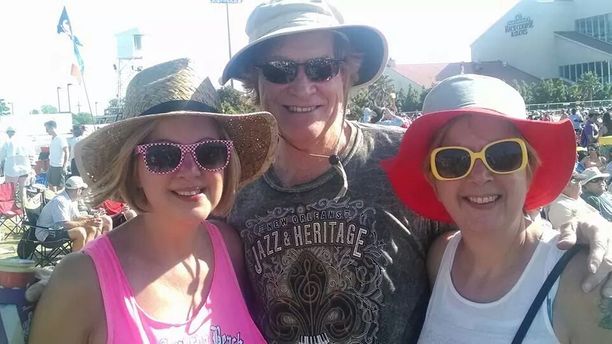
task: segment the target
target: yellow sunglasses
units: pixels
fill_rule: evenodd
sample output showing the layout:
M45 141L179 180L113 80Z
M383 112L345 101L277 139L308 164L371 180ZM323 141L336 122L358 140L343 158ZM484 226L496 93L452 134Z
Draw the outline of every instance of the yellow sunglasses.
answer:
M477 159L481 160L488 170L497 174L509 174L524 169L528 163L528 156L525 141L519 138L510 138L492 142L488 144L479 152L474 152L466 147L456 146L452 146L440 147L433 150L430 155L430 165L433 176L438 180L445 181L462 179L469 175L473 168Z

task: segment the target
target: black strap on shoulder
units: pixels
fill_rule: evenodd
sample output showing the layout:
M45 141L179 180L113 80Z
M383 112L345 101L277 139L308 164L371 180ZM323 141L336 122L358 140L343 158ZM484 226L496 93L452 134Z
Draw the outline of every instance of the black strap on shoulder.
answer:
M581 248L581 245L576 245L564 253L562 257L558 261L547 277L531 305L513 339L512 344L521 344L527 333L537 313L550 290L559 277L561 273L569 262Z

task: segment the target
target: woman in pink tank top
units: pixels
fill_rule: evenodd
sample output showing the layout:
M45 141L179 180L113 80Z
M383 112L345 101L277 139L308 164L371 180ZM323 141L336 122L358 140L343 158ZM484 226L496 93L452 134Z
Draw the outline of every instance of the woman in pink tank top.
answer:
M266 343L251 318L241 291L241 283L245 278L241 239L227 224L206 220L211 216L224 216L231 207L236 190L262 174L269 166L275 151L278 136L274 118L268 113L237 115L220 115L209 105L211 91L195 74L189 59L178 59L147 68L135 76L128 86L122 119L95 132L75 146L76 160L83 177L92 189L92 205L107 199L116 199L126 202L138 212L138 216L89 244L82 251L66 256L57 267L36 309L30 337L32 343Z

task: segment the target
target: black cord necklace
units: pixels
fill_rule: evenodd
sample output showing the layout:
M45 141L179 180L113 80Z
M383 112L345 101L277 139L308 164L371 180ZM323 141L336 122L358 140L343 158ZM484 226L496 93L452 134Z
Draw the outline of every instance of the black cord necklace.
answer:
M296 146L282 135L279 136L290 146L296 150L311 156L316 157L323 158L327 158L331 166L341 175L343 182L342 186L333 200L337 202L338 200L345 196L348 190L348 179L344 167L338 154L338 146L340 142L340 135L338 138L334 146L334 154L328 155L313 153L301 149ZM348 125L349 130L352 131L351 125ZM352 133L349 132L349 141L350 139L350 134Z

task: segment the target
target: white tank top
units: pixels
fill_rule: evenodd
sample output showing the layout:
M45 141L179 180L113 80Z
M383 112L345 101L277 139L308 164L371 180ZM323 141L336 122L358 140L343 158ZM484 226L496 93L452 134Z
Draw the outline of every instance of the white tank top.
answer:
M455 288L451 280L451 271L457 247L461 239L460 232L454 234L448 243L443 256L430 300L424 325L419 340L421 344L430 343L443 344L447 343L460 344L510 344L532 302L549 273L564 252L556 247L558 233L539 220L531 224L544 227L542 237L530 260L518 281L509 292L498 300L488 303L476 303L461 296ZM544 301L523 341L524 344L534 344L559 343L552 326L552 306L558 287L558 280Z

